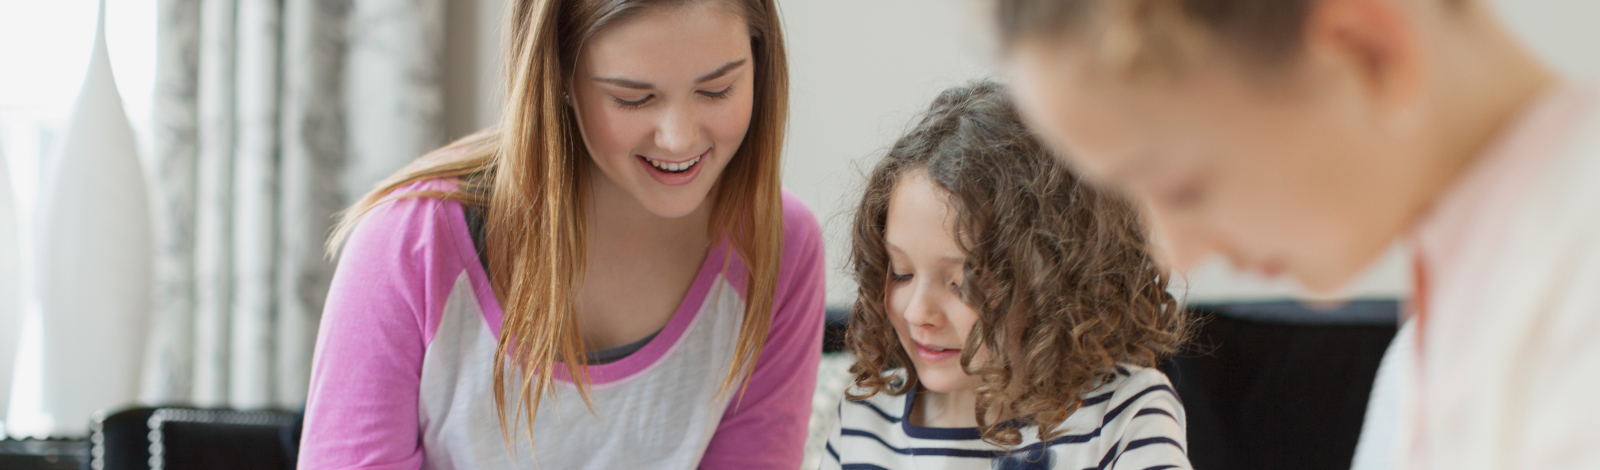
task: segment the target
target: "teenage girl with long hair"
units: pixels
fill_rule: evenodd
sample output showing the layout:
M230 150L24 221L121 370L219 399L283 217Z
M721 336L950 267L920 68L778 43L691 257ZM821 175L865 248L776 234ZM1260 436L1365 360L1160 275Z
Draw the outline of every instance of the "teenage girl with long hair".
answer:
M1218 253L1242 268L1291 276L1315 291L1336 291L1396 241L1408 242L1416 256L1415 292L1409 316L1380 368L1356 460L1356 468L1600 469L1600 340L1600 153L1600 87L1566 84L1509 33L1486 0L996 0L999 24L1025 116L1081 173L1131 193L1144 207L1173 264L1179 268Z
M780 188L779 168L787 110L787 69L778 13L773 0L517 0L507 19L505 106L499 124L426 155L383 182L347 212L331 243L341 258L321 323L299 468L721 468L795 468L800 462L820 348L824 262L820 232L810 210Z

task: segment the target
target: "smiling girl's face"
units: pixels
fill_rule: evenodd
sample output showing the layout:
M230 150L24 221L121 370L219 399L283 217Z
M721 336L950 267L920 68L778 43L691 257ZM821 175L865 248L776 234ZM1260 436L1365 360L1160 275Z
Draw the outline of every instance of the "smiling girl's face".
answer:
M703 205L716 182L744 139L751 120L754 76L750 34L746 21L720 2L701 2L690 6L653 8L608 29L583 46L570 94L583 138L597 171L596 185L611 185L632 196L648 211L662 218L682 218Z
M979 314L961 299L960 289L964 279L965 256L956 241L948 192L934 183L924 170L914 170L905 174L896 185L889 202L884 235L891 268L886 291L886 310L902 346L910 357L922 387L927 390L940 393L974 390L984 383L981 378L967 374L960 365L960 356ZM971 361L976 368L987 358L987 351L979 350Z

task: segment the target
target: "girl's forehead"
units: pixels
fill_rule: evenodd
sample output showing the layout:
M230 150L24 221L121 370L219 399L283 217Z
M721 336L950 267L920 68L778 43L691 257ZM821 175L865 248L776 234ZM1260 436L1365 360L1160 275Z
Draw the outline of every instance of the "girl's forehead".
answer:
M579 61L599 65L607 65L614 62L623 64L665 59L669 62L679 62L705 55L745 55L749 53L750 35L748 23L742 16L731 13L726 9L708 5L688 5L650 8L600 30L583 44ZM738 57L720 57L724 61Z
M950 204L950 193L936 184L927 174L926 170L918 169L902 175L896 183L890 197L885 232L885 240L889 246L905 255L920 257L962 258L962 254L954 239L955 213Z
M951 193L935 183L925 169L918 168L907 172L898 178L892 190L889 202L889 219L895 219L895 213L920 219L930 215L944 216L950 212L948 201ZM936 225L940 220L935 218L933 221Z

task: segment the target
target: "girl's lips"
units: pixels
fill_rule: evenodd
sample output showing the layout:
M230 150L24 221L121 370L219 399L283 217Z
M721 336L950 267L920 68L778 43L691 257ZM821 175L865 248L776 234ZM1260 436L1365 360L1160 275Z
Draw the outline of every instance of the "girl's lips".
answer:
M926 362L933 363L960 357L961 349L951 349L937 350L919 343L914 342L916 356Z
M669 186L679 186L686 185L695 180L705 165L706 158L710 156L711 151L709 148L705 153L693 160L693 165L685 171L673 172L658 168L643 156L636 156L635 160L643 167L645 171L661 184Z

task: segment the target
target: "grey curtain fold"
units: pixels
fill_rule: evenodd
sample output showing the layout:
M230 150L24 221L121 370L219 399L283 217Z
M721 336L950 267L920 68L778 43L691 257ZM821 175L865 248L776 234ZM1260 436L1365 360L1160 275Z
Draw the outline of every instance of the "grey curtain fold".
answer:
M345 186L361 193L413 158L405 155L421 148L431 148L443 140L443 103L439 62L444 40L443 21L416 21L417 12L427 12L435 18L443 18L443 0L409 0L356 2L348 24L348 68L344 79L345 99L348 109L363 111L348 114L350 164L344 175Z
M239 6L238 32L237 115L239 124L235 164L233 280L235 289L231 341L232 348L230 386L238 406L246 408L262 407L273 402L272 377L275 373L274 319L279 179L280 117L282 13L280 0L242 0Z
M146 365L144 401L244 408L299 407L306 398L316 329L333 270L324 245L337 213L370 188L372 183L442 142L439 62L443 10L440 0L162 0L158 32L158 78L154 125L159 216L158 308Z
M150 341L147 346L140 396L143 401L154 403L188 402L191 396L193 363L195 194L196 186L198 61L200 24L200 0L161 0L157 3L156 62L150 131L154 165L151 193L157 254L154 259L156 282Z
M231 279L232 205L235 132L236 5L234 0L201 0L201 14L197 101L198 122L197 135L195 242L194 321L195 342L191 399L199 406L222 406L229 402Z
M308 380L312 338L334 269L324 254L324 242L334 215L346 204L347 196L340 177L345 171L349 160L342 78L346 54L345 22L353 5L351 0L287 0L284 12L284 50L286 57L283 92L283 139L280 190L280 213L277 285L277 306L275 350L277 360L272 393L293 400L303 399Z

